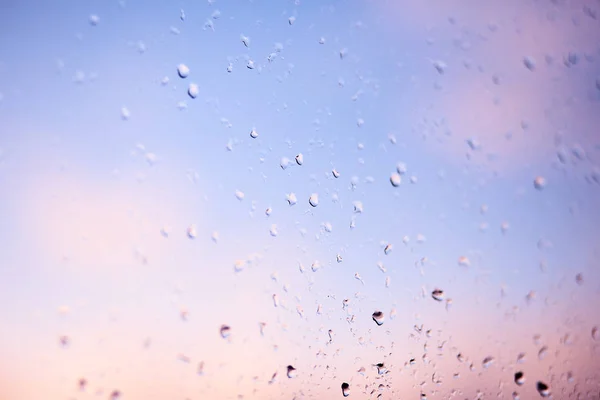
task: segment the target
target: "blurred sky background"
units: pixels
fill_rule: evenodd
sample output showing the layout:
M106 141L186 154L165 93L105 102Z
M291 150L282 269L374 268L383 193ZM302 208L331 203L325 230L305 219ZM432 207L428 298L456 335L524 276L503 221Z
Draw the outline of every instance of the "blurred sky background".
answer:
M436 0L416 1L232 1L220 0L150 1L0 0L0 399L107 399L117 390L126 399L329 399L342 397L341 383L348 382L352 398L412 399L483 398L538 398L537 381L547 383L554 399L600 398L599 352L600 300L600 3L591 0L515 1ZM389 182L399 163L407 167L397 188ZM179 78L176 67L183 62L190 70L188 78ZM386 321L378 327L370 316L382 310ZM223 323L231 327L231 337L223 339L218 331ZM525 385L515 385L514 372L524 371ZM186 93L193 82L200 88L195 100ZM285 377L287 364L297 368L296 378ZM443 302L432 299L433 289L444 290ZM389 373L377 375L376 363L384 363ZM318 207L308 205L312 193L318 194ZM285 201L290 192L298 198L294 206ZM533 184L537 176L545 181L539 189ZM301 152L302 166L293 160Z

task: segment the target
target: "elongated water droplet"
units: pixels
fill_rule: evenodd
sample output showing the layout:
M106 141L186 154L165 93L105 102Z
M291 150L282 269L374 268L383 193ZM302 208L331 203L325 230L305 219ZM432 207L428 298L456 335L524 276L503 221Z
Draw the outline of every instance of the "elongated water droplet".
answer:
M191 83L188 88L188 95L193 99L195 99L199 94L199 88L197 84L193 83Z
M388 254L392 252L393 248L393 245L389 243L385 246L384 250L384 254L388 255Z
M131 114L128 108L126 107L122 107L121 110L121 119L124 121L126 121L130 119Z
M378 374L381 375L385 374L387 372L387 368L386 368L384 363L379 363L374 366L378 369L377 370Z
M334 178L338 178L340 177L340 173L335 169L332 170L332 176L333 174Z
M493 364L495 360L493 357L489 356L488 356L484 358L482 362L482 366L485 368L488 368Z
M313 207L317 207L319 203L319 199L318 194L314 193L310 196L309 200L309 204Z
M303 165L303 155L302 153L298 153L300 154L296 155L295 160L298 165Z
M524 56L523 63L524 65L528 70L533 71L535 70L536 66L536 62L534 58L529 56L525 57Z
M241 34L240 39L245 47L249 47L250 43L250 38L246 36L242 35Z
M354 201L353 204L354 209L354 213L362 213L364 209L363 207L363 203L360 201Z

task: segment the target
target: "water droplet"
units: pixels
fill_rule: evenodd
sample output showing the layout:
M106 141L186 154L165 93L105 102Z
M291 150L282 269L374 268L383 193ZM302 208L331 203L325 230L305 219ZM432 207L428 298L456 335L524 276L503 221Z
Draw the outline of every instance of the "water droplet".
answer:
M401 175L398 173L392 173L390 177L390 181L392 185L392 186L397 187L401 184Z
M357 125L359 128L363 126L365 121L363 120L365 119L359 118L357 121ZM360 143L359 146L361 145Z
M334 178L338 178L340 177L340 173L335 169L332 170L332 176L333 174Z
M326 40L324 37L320 37L319 42L319 44L325 44ZM599 80L600 82L600 77Z
M296 17L292 16L288 18L288 21L289 25L293 25L294 21L295 23Z
M181 21L185 21L185 17L186 17L185 13L183 9L181 9L180 12L180 17Z
M295 160L298 165L303 165L303 155L302 153L298 153L300 154L296 155Z
M460 256L458 260L458 265L464 267L469 267L470 265L470 260L465 256Z
M120 400L121 396L121 392L117 390L114 390L110 395L110 400Z
M495 360L493 357L489 356L488 356L483 359L482 364L483 367L486 368L490 367L494 362Z
M325 222L323 225L324 230L329 233L333 232L332 231L332 224L328 222Z
M525 57L524 56L523 63L524 65L528 70L533 71L534 71L536 67L536 63L534 58L529 56Z
M246 36L242 35L241 34L240 39L245 47L249 47L250 43L250 38Z
M125 121L129 120L131 115L129 109L126 107L122 107L121 110L121 118L124 122Z
M440 289L436 289L432 291L432 295L431 293L433 299L439 301L443 301L444 297L444 291Z
M347 54L347 50L348 49L344 48L340 50L339 55L340 59L343 59Z
M544 189L544 188L546 185L546 180L545 178L541 176L537 176L534 180L534 185L535 189L540 190Z
M393 248L393 245L389 243L385 246L384 250L384 254L387 255L392 252Z
M226 70L227 70L228 73L231 73L233 70L233 64L231 63L229 63Z
M377 370L378 374L381 375L385 374L387 372L387 368L385 367L384 363L379 363L374 366L378 369Z
M465 359L463 355L461 354L463 353L458 353L457 356L457 360L462 363L463 361L464 363Z
M309 204L313 207L317 207L319 203L319 199L318 194L314 193L309 197Z
M546 356L548 351L548 347L547 346L542 346L538 352L538 358L539 360L543 360Z
M188 95L193 99L194 99L198 96L199 92L199 88L197 84L191 82L188 88Z
M594 326L591 331L591 335L593 340L599 340L600 338L600 329L596 326Z
M578 273L575 278L575 280L578 285L582 285L584 282L583 275L580 273Z
M61 335L59 338L59 343L61 347L66 348L70 345L71 341L70 337L66 335Z
M525 382L525 377L523 372L521 371L517 371L514 376L514 380L517 385L523 385Z
M519 395L516 391L512 393L512 399L515 400L520 400L520 396Z
M271 236L276 237L278 235L278 231L277 226L276 224L272 224L269 231Z
M272 214L272 210L271 207L269 207L265 210L265 214L267 217L271 215Z
M317 260L313 262L311 266L312 271L315 272L321 268L320 262Z
M190 72L190 69L184 64L179 64L177 68L178 76L179 74L180 78L187 78Z
M297 199L296 195L292 192L286 196L286 199L289 205L292 206L296 204L297 203Z
M341 263L343 260L342 256L339 253L338 255L337 253L336 258L337 263Z
M350 387L348 383L344 382L343 384L342 382L341 388L343 396L344 397L348 397L350 394Z
M296 371L296 367L295 369L292 365L288 365L287 368L287 377L291 379L291 378L295 378L297 374Z
M211 235L211 240L216 243L218 242L219 238L219 233L216 231L214 231Z
M384 313L380 311L375 311L372 315L372 319L375 321L378 326L381 326L384 322L385 320Z
M247 261L245 260L236 260L234 263L234 270L236 273L244 270L247 264Z
M317 315L321 315L322 313L322 306L320 303L317 307L316 313Z
M231 332L231 328L227 325L221 325L220 330L220 334L222 338L227 338L230 336Z
M254 61L250 59L248 60L246 65L247 69L254 69L255 67Z
M354 209L354 213L362 213L364 208L363 209L363 205L361 201L354 201L353 204Z
M100 20L98 16L98 15L93 14L89 16L89 21L90 25L95 26L97 26Z
M184 101L179 101L176 106L177 106L178 109L182 111L187 109L187 103Z
M445 62L437 60L439 61L433 61L433 65L437 72L442 75L445 71L447 69L447 65Z
M551 393L550 389L548 385L541 381L538 381L536 385L537 390L541 397L549 397Z
M186 232L189 239L195 239L197 236L197 229L195 224L193 224L188 227Z

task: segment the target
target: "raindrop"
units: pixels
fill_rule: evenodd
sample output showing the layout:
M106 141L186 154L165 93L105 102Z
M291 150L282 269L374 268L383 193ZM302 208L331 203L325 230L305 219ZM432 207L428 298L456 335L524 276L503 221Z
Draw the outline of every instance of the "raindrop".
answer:
M444 74L445 71L447 67L446 63L445 63L442 61L434 61L433 64L434 67L439 74Z
M512 399L515 400L520 400L520 396L519 395L516 391L512 393Z
M253 128L250 132L250 137L254 139L256 139L258 136L258 132Z
M537 390L539 394L543 397L549 397L551 392L549 386L543 382L539 381L538 381L536 385Z
M337 263L341 263L343 260L342 256L339 253L338 255L337 253L336 258Z
M485 368L487 368L491 366L495 360L493 357L489 356L488 356L484 358L482 362L482 366Z
M541 347L538 353L538 358L539 360L543 360L546 356L548 351L548 347L546 346L542 346L544 347Z
M393 250L393 245L389 243L385 246L384 250L384 254L387 255Z
M287 368L287 377L291 379L291 378L295 378L297 374L296 373L296 367L295 369L292 365L288 365Z
M98 16L98 15L93 14L89 16L89 21L90 25L95 26L97 26L100 20Z
M458 353L457 356L456 355L458 361L461 362L461 363L465 361L465 359L463 355L461 354L463 353Z
M464 267L469 267L470 265L470 260L465 256L460 256L458 260L458 265Z
M296 17L292 16L288 18L288 21L289 25L293 25L294 21L295 23Z
M385 279L385 287L388 288L389 288L391 283L391 279L390 276L387 276Z
M277 294L273 294L272 296L274 307L278 307L279 303L279 300Z
M596 326L594 326L591 331L591 336L593 340L599 340L600 338L600 331L598 327Z
M298 153L300 154L296 155L295 160L298 165L302 165L303 163L303 157L302 153Z
M181 21L185 21L185 13L183 9L181 9L180 12L180 17Z
M325 222L323 225L324 230L329 233L333 232L332 231L332 224L329 222Z
M190 72L190 69L184 64L179 64L177 68L178 76L179 74L180 78L187 78Z
M433 290L431 295L434 300L441 301L444 299L444 291L440 289L437 289Z
M245 195L242 191L236 190L235 192L235 196L239 201L240 199L240 201L244 199Z
M378 369L377 370L378 374L381 375L385 374L387 372L387 368L385 367L384 363L379 363L374 366Z
M508 231L510 227L509 223L505 221L501 223L501 231L504 235Z
M221 12L219 10L216 10L211 14L211 18L217 20L215 19L219 19L221 15Z
M297 202L297 198L295 194L293 193L291 193L286 196L286 199L289 205L292 206L296 204Z
M191 83L188 88L188 95L193 99L194 99L198 96L199 92L199 88L197 84L193 83Z
M249 47L250 43L250 38L246 36L242 35L241 34L240 39L245 47Z
M359 128L363 126L364 124L364 120L361 118L360 117L357 121L357 125Z
M253 69L255 68L254 61L250 59L249 61L248 59L247 65L246 65L248 69Z
M310 196L309 200L309 204L313 207L318 207L316 206L320 203L319 202L318 194L314 193Z
M390 177L390 181L392 185L392 186L397 187L401 184L401 175L398 173L392 173Z
M265 215L268 216L270 216L272 214L272 210L271 207L268 207L265 211Z
M338 178L340 177L340 173L335 169L332 170L332 176L333 174L334 178Z
M339 55L340 59L342 59L346 56L347 52L347 50L348 49L344 48L340 50Z
M216 231L214 231L211 235L211 240L216 243L218 242L219 238L219 233Z
M380 311L376 311L372 314L372 318L378 326L380 326L384 323L385 317L384 318L384 313Z
M197 236L197 229L195 224L193 224L188 227L186 232L189 239L195 239Z
M228 73L231 73L233 70L233 64L231 63L229 63L226 70L227 70Z
M68 335L63 335L59 337L59 344L64 348L68 347L70 344L71 340Z
M120 400L121 396L121 392L117 390L113 390L115 391L111 392L109 399L112 400Z
M354 213L362 213L363 211L363 205L361 201L354 201L353 204L354 209Z
M278 231L277 226L276 224L272 224L269 231L271 236L276 237L278 235Z
M221 325L220 330L220 334L222 338L227 338L230 336L231 332L231 328L227 325Z
M325 44L326 40L324 37L320 37L319 42L319 44ZM599 81L600 83L600 79L599 77Z
M344 382L343 384L342 382L341 388L343 396L344 397L348 397L350 394L350 387L348 383Z
M126 121L130 119L130 114L131 116L129 109L126 107L122 107L121 110L121 119L124 121Z
M284 171L289 166L290 162L290 160L286 157L282 157L280 161L280 166Z
M534 180L533 184L534 184L535 189L540 190L544 189L544 188L546 185L546 180L545 178L541 176L537 176Z
M525 382L525 377L523 372L521 371L517 371L514 376L514 380L517 385L523 385Z
M584 282L583 275L580 273L578 273L575 278L575 280L578 285L582 285Z
M312 271L315 272L321 268L320 262L317 260L313 262L311 266Z
M536 63L534 58L529 56L525 57L524 56L523 63L524 65L528 70L533 71L534 71L536 67Z

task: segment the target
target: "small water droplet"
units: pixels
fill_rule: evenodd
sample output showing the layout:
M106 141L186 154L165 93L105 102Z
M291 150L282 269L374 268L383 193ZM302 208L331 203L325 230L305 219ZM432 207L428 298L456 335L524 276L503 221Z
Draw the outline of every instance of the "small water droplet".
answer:
M332 170L332 176L333 174L334 178L338 178L340 177L340 173L335 169Z
M546 356L548 351L548 347L546 346L542 346L538 352L538 358L539 360L543 360Z
M265 214L267 217L271 215L272 214L272 210L271 207L269 207L265 210Z
M594 326L591 331L591 336L593 340L599 340L600 338L600 329L596 326Z
M250 136L251 138L256 139L258 137L258 133L254 127L250 132Z
M535 70L536 66L536 62L534 58L529 56L525 57L524 56L523 63L524 65L528 70L533 71Z
M354 201L353 204L354 209L354 213L362 213L364 209L361 201Z
M340 50L339 55L340 59L343 59L347 54L347 50L348 49L344 48Z
M250 38L246 36L242 35L241 34L240 39L245 47L249 47L250 43Z
M61 335L59 338L59 343L61 347L66 348L70 345L71 341L70 337L66 335Z
M384 313L380 311L376 311L372 314L372 318L374 322L376 322L377 325L380 326L384 323L385 319Z
M226 70L227 70L228 73L231 73L233 70L233 64L231 63L229 63Z
M295 160L298 165L303 165L303 155L302 153L298 153L300 154L296 155Z
M465 256L460 256L458 260L458 265L464 267L469 267L470 265L470 260Z
M314 193L309 197L309 204L313 207L317 207L319 203L319 199L318 194Z
M551 393L550 389L548 385L541 381L538 381L536 385L537 390L541 397L549 397Z
M319 44L325 44L326 40L324 37L320 37L319 42ZM599 80L600 82L600 77Z
M97 26L100 20L98 16L98 15L93 14L89 16L89 21L90 25L95 26Z
M313 262L311 266L312 271L315 272L321 268L320 262L317 260Z
M325 222L323 225L324 230L329 233L331 233L333 228L332 229L332 224L329 222Z
M482 366L485 368L488 368L493 364L495 360L493 357L489 356L488 356L484 358L482 362Z
M377 370L378 374L381 375L385 374L387 372L387 368L386 368L384 363L379 363L374 366L378 369Z
M343 260L342 256L339 253L338 255L337 253L336 258L337 263L341 263Z
M242 200L245 198L245 194L241 191L237 190L235 192L235 197L239 200L241 201Z
M444 291L440 289L436 289L432 291L432 298L437 301L443 301L444 297Z
M390 177L390 183L393 185L391 186L398 187L401 183L401 175L398 173L392 173Z
M578 273L575 278L576 283L579 285L583 285L584 281L583 276L581 273Z
M350 394L350 387L348 383L344 382L343 384L342 382L341 388L343 396L344 397L348 397Z
M190 83L189 87L188 88L188 95L193 99L195 99L199 94L199 89L198 85L194 83Z
M277 226L276 224L272 224L269 231L271 236L276 237L278 235L278 231Z
M184 79L187 78L190 72L190 69L184 64L179 64L177 68L177 70L179 77Z
M186 232L189 239L195 239L197 236L197 229L195 224L193 224L188 227Z
M357 121L357 125L359 128L363 126L365 121L363 120L365 119L359 118ZM361 144L358 145L361 146Z
M295 369L292 365L288 365L287 368L287 377L291 379L291 378L295 378L297 374L296 371L296 367Z
M393 245L390 243L389 243L385 246L384 250L384 254L387 255L392 252L393 248Z
M220 330L220 334L223 339L224 337L224 339L229 337L231 333L231 328L227 325L221 325Z
M534 188L538 190L543 190L546 185L546 180L545 178L541 176L537 176L534 180Z
M463 353L458 353L457 356L456 355L458 361L461 362L461 363L465 361L465 359L463 355L461 354Z
M523 372L521 371L517 371L514 376L514 380L517 385L523 385L525 382L525 377Z
M297 203L297 199L296 195L292 192L286 196L286 199L289 205L292 206L296 204Z
M445 62L438 60L439 61L434 61L433 64L434 67L439 74L442 75L444 74L446 69L447 69L447 65Z
M512 399L515 400L520 400L520 395L519 397L518 391L517 393L516 391L512 393Z
M211 240L216 243L218 242L219 238L219 233L216 231L214 231L211 235Z
M254 61L250 59L248 60L246 65L247 69L254 69L255 67Z
M126 121L130 119L131 114L128 108L126 107L122 107L121 109L121 113L120 113L122 121Z
M296 19L296 17L294 16L292 16L288 18L288 22L290 26L293 25Z
M120 400L121 396L121 392L117 390L114 390L110 395L110 400Z

